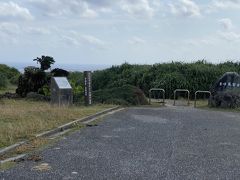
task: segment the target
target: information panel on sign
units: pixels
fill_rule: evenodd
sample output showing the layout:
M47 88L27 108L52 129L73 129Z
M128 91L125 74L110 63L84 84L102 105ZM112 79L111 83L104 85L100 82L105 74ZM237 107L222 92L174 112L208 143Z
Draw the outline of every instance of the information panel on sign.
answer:
M60 89L71 89L72 88L66 77L54 77L55 80L57 85L59 88Z

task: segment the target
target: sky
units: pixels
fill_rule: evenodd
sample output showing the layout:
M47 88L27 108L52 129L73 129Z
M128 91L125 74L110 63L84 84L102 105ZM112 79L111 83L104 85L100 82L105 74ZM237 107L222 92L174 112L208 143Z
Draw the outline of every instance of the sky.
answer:
M13 0L9 1L5 0L0 0L0 63L25 63L30 62L35 58L44 55L53 56L57 63L72 64L96 64L114 65L126 62L134 64L149 64L175 61L190 62L203 59L215 63L231 60L236 61L240 60L240 0L138 0Z

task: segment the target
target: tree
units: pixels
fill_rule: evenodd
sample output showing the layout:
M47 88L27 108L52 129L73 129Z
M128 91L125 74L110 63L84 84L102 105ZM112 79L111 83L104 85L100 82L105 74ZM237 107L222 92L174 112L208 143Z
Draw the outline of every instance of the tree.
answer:
M48 83L47 80L47 74L42 70L38 68L34 67L26 67L24 71L24 74L19 77L19 81L17 90L16 91L20 96L24 97L30 92L36 92L38 93L41 88Z
M51 66L51 65L55 63L55 61L53 57L47 56L43 56L40 58L38 57L32 61L37 61L38 64L39 62L41 67L39 68L44 71L49 69Z
M19 78L18 83L18 87L16 91L21 97L26 97L28 93L33 92L45 95L49 95L49 91L50 87L51 77L56 76L68 76L69 74L70 73L62 69L55 69L51 72L44 72L47 70L51 67L51 65L55 63L55 61L53 57L47 56L42 56L41 58L37 58L33 60L36 61L42 66L40 68L36 67L26 67L24 70L24 74L22 74Z

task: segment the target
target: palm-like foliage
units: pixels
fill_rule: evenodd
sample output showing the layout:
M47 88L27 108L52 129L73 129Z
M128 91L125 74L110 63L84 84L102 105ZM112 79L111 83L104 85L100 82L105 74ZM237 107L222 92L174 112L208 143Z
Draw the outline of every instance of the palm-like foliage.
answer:
M49 69L51 66L51 65L55 63L55 61L53 57L47 56L43 56L39 58L40 57L38 57L32 61L37 61L38 64L39 62L41 67L39 68L44 71Z

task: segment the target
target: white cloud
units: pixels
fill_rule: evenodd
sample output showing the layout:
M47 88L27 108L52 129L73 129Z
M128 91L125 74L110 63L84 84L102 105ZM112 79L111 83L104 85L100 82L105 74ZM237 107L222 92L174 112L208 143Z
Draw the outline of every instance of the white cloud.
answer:
M152 0L151 2L152 6L159 8L160 8L162 4L160 0Z
M213 8L222 9L239 9L240 7L240 0L214 0L212 4Z
M49 16L68 16L72 15L76 16L76 15L81 17L88 18L93 18L97 16L98 15L97 12L90 8L88 3L82 0L30 0L30 3L36 8L42 12L40 13L42 13Z
M145 40L139 37L134 37L129 40L128 41L129 44L133 45L144 44L145 42Z
M216 39L212 37L206 37L204 38L196 38L184 40L183 43L187 45L192 47L195 46L203 47L204 46L214 45L216 43Z
M4 23L0 23L0 39L1 43L8 44L17 44L18 41L16 37L21 33L21 29L17 24L13 23L3 22Z
M19 19L28 20L32 20L33 18L33 17L30 12L27 8L22 7L15 3L10 1L11 2L0 2L0 18L6 20Z
M178 0L178 2L176 3L171 3L169 4L171 13L175 15L187 17L194 17L201 16L200 8L199 7L194 1L190 0Z
M121 0L120 3L121 9L131 15L135 17L145 17L149 18L153 17L154 13L154 10L150 5L148 0Z
M82 14L81 16L85 18L93 18L97 17L97 13L93 10L87 8L86 10L85 8L85 10Z
M93 18L97 17L97 12L92 9L90 9L88 3L86 2L74 0L69 0L63 4L63 7L68 5L68 11L66 8L66 13L72 14L71 13L75 14L79 14L81 17L88 18Z
M14 37L12 37L4 33L3 34L0 30L0 39L1 43L8 45L11 45L19 43L18 42L18 40Z
M158 0L120 0L116 1L116 0L112 1L106 0L28 0L32 6L36 8L36 10L42 14L55 17L64 16L78 17L91 18L99 17L99 13L109 13L120 12L121 16L123 16L126 14L136 18L153 18L155 11L155 9L159 8L160 4Z
M230 31L231 32L218 32L218 35L222 38L228 41L237 42L235 41L240 41L240 33L238 33Z
M36 35L47 35L51 34L50 30L46 29L47 28L35 27L27 27L23 29L26 31L24 32L30 33Z
M32 27L30 26L26 27L21 26L18 24L10 22L4 22L0 23L0 32L3 33L4 33L11 36L21 34L28 33L26 34L41 35L49 35L51 33L49 29L40 27Z
M19 34L21 30L20 31L20 27L16 24L14 23L10 23L5 22L1 23L0 24L0 32L10 35L17 34Z
M92 48L95 48L102 49L106 48L107 43L104 41L92 35L84 34L79 33L79 32L74 31L70 31L68 32L61 32L60 34L61 41L67 44L67 45L80 46L88 46Z
M99 47L103 47L105 44L105 42L91 35L81 35L81 40L91 45L98 46Z
M226 30L230 30L234 27L233 26L231 19L227 18L222 18L224 19L220 19L219 22L221 26L224 26L222 27Z
M224 18L219 20L220 25L222 25L225 31L219 31L218 33L219 37L225 40L233 42L237 42L240 41L240 33L236 32L233 31L233 27L234 27L232 22L231 19L227 18Z
M79 46L80 44L80 42L76 39L72 37L68 36L63 36L62 35L61 40L68 45Z

